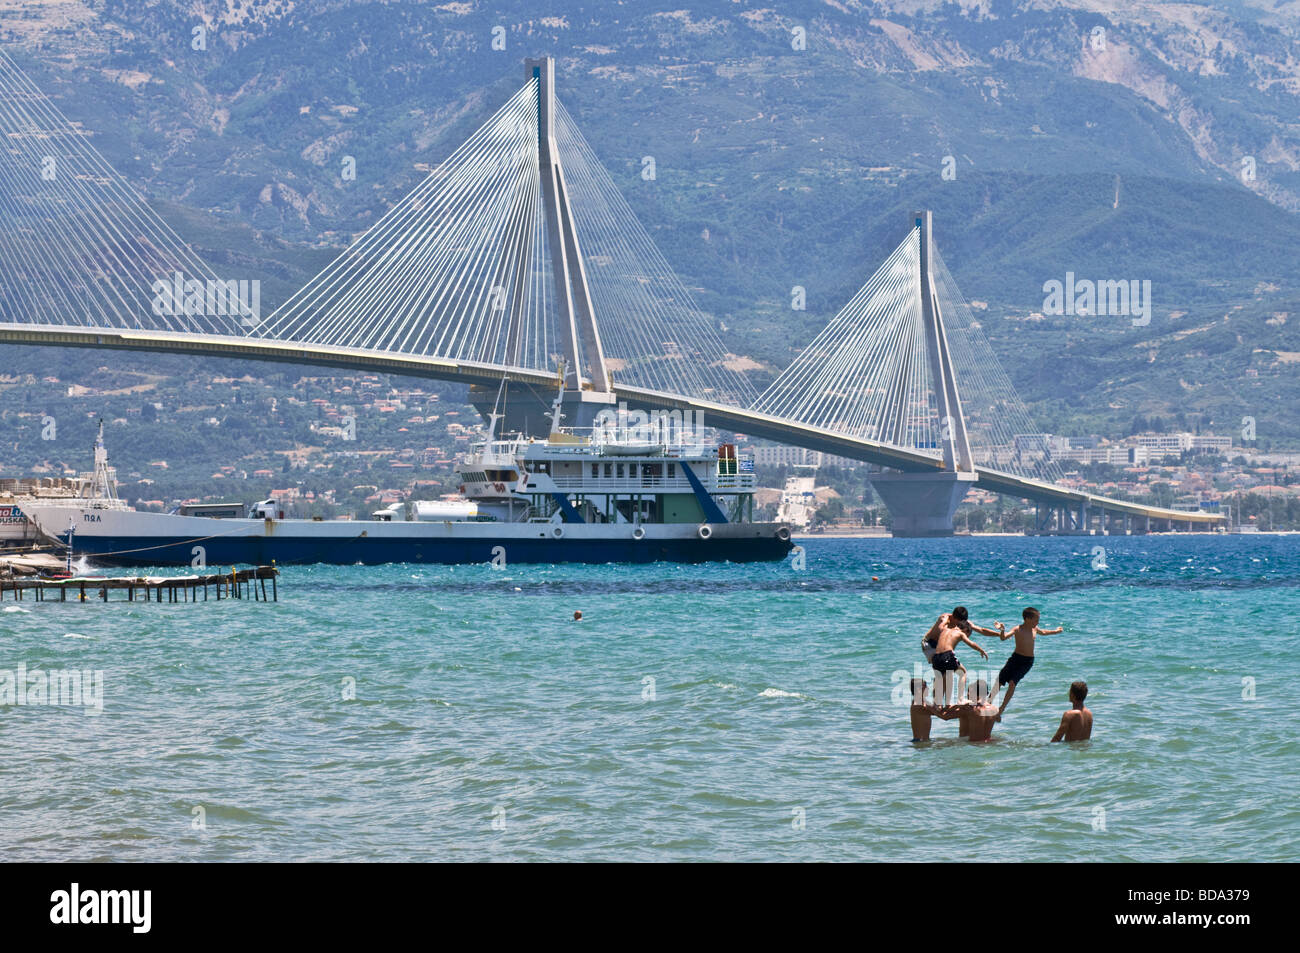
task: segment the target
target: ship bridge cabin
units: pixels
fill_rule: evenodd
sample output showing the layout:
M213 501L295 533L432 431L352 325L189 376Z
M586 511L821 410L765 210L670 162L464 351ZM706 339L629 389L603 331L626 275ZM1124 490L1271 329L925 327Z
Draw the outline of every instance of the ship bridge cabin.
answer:
M752 520L752 496L755 486L752 458L738 456L734 444L711 447L701 444L676 445L650 442L567 443L550 441L525 445L522 461L526 477L516 492L528 497L536 518L551 519L558 512L564 521L591 523L716 523Z

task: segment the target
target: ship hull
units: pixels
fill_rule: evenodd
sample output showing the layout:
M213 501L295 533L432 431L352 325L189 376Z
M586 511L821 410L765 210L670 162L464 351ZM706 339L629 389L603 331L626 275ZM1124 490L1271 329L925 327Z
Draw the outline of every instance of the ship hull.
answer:
M694 524L645 524L638 539L631 525L436 521L399 522L219 519L121 511L100 512L66 507L44 507L30 514L42 531L66 544L69 521L78 526L72 542L74 555L105 565L133 566L180 565L195 567L241 565L432 563L436 564L499 563L644 563L662 561L693 563L716 561L752 562L784 559L792 547L785 526L767 523L709 524L705 538Z

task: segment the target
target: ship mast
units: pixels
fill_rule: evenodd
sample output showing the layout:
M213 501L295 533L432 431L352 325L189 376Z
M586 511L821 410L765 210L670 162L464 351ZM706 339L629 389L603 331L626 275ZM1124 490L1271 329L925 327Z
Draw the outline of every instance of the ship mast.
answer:
M91 496L95 499L116 499L116 481L115 470L108 465L108 458L103 436L103 423L102 418L99 422L98 433L94 448L94 468L91 477Z

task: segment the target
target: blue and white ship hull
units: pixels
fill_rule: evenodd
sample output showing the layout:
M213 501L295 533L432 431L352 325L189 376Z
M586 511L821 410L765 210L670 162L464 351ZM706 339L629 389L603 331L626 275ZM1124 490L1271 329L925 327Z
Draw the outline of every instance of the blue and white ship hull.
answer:
M175 513L136 511L116 496L115 473L108 465L101 430L87 496L33 505L26 514L40 532L68 546L74 555L105 565L180 565L200 568L246 564L555 563L758 561L782 559L792 548L788 524L752 521L753 460L738 457L732 444L709 449L695 444L646 441L600 441L554 432L546 442L520 437L477 444L456 468L462 482L458 497L393 504L367 520L285 519L283 506L273 498L252 505L251 512L240 503L183 504Z
M207 566L330 563L336 564L427 563L556 563L758 561L782 559L792 549L788 528L781 524L744 522L712 524L593 524L553 522L437 521L342 521L227 519L74 506L53 505L36 508L29 514L43 532L67 544L69 522L77 527L72 539L73 553L103 565L162 565Z

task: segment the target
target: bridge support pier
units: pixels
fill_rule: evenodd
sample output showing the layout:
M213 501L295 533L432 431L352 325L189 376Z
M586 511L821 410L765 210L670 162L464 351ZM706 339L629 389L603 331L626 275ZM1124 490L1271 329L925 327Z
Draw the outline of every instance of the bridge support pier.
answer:
M618 403L617 399L612 393L583 390L565 390L561 401L562 425L567 429L571 429L585 435L594 427L596 417L603 411L617 411Z
M510 382L502 394L499 389L475 385L470 388L469 402L485 421L493 411L500 414L502 419L498 429L498 436L517 433L542 439L550 433L553 425L553 412L556 393L554 389ZM612 394L593 391L565 389L561 399L562 427L584 434L592 428L597 414L606 409L617 412L619 402Z
M555 393L554 386L544 387L533 384L523 384L511 381L505 388L470 385L468 401L486 422L493 412L500 414L502 419L498 425L498 436L518 433L543 439L550 431L550 415Z
M1032 535L1097 535L1110 534L1105 510L1089 507L1086 501L1072 502L1057 502L1035 501L1035 523Z
M894 537L941 537L954 535L953 517L957 508L976 478L976 474L959 471L941 471L930 473L881 472L871 474L869 478L873 488L889 509L892 520L891 532Z

